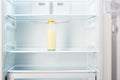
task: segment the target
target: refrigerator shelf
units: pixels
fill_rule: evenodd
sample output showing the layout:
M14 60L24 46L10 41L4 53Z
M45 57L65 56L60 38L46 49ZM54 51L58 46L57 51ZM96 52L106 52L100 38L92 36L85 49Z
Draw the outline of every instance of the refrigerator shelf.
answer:
M95 53L99 52L95 49L75 49L69 48L71 49L67 48L69 49L58 49L55 51L49 51L46 49L32 48L26 48L28 49L22 48L24 49L20 48L19 49L13 50L9 50L6 52L11 53Z
M92 14L86 13L88 14L60 14L62 15L58 14L54 15L50 14L51 15L47 14L43 14L45 15L39 14L7 14L8 16L21 17L29 17L42 16L96 16L98 14Z
M59 20L66 20L79 19L83 19L83 18L87 20L93 19L97 17L98 16L94 14L90 14L78 15L47 15L33 14L9 14L5 16L8 17L9 17L13 19L16 17L16 20L32 20L37 21L35 20L40 21L52 19Z
M24 22L30 21L39 22L44 24L48 24L48 20L51 19L52 19L56 20L56 24L59 23L68 23L74 20L85 20L90 22L91 23L90 21L94 21L95 23L95 20L97 16L98 15L46 15L32 14L17 14L13 15L7 15L5 16L13 19L16 17L16 20L19 21L26 21Z
M56 2L60 0L13 0L16 2L28 2L41 1L46 1L47 2L52 1ZM68 2L84 2L91 3L95 1L93 0L72 0L74 1L70 0L63 0L61 1Z
M86 73L94 73L97 71L93 69L90 67L85 66L87 67L49 67L35 66L26 66L22 65L24 66L16 65L18 66L14 66L8 70L8 72L12 72L23 73L21 72L26 73L31 73L29 72L33 73L44 72L48 72L53 73L60 72L64 73L69 72L74 73L72 72Z

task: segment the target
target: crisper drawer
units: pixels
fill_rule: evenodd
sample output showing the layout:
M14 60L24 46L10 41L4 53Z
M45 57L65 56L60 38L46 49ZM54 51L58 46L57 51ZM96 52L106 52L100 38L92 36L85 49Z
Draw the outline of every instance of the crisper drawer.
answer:
M70 5L71 3L67 1L68 2L62 1L63 2L59 1L56 1L58 2L54 2L53 5L53 14L56 15L70 15Z
M24 2L20 1L19 2L15 2L15 14L34 14L47 15L49 14L49 2L41 1L33 1L35 2L31 1L25 1L27 2L23 1Z
M95 73L58 73L60 72L56 73L58 72L54 73L49 72L47 73L45 72L41 73L43 72L39 73L33 73L35 72L31 73L28 73L24 72L18 73L10 72L12 73L8 73L8 80L95 80Z
M76 15L82 14L80 15L84 14L88 14L89 9L90 10L87 3L83 2L84 3L78 2L71 2L71 14Z

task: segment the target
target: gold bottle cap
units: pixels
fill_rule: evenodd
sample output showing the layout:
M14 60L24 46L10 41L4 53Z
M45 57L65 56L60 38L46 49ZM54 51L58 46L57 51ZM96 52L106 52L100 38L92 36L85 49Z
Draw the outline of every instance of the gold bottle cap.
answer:
M54 23L56 21L54 20L48 20L49 23Z

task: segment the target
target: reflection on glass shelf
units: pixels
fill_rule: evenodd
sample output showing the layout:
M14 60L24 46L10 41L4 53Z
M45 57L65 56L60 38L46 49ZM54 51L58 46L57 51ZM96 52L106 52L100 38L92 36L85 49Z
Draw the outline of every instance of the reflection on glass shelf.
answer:
M67 78L63 79L65 78L62 79L52 78L45 79L43 78L37 79L27 79L29 78L25 79L24 78L22 79L14 79L17 80L90 80L87 78L78 78L74 79L76 78L70 79L72 78L65 79Z
M14 66L10 69L9 70L8 72L78 72L85 73L92 72L96 72L96 70L92 69L94 68L88 67L68 67L70 66L66 67L49 67L35 66L28 66L22 65L24 66Z
M10 50L6 52L11 53L58 53L56 52L61 53L95 53L99 52L95 49L90 48L88 49L83 49L71 48L61 49L57 49L54 51L48 51L48 49L32 48L18 48L14 50Z

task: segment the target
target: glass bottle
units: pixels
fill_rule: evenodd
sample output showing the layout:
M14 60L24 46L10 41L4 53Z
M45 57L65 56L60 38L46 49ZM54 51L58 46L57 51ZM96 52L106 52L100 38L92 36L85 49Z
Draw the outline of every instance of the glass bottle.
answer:
M56 37L55 24L55 20L48 20L48 51L55 51L56 49Z

